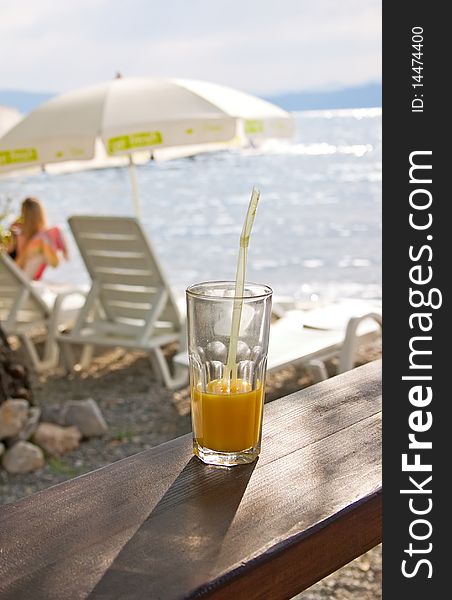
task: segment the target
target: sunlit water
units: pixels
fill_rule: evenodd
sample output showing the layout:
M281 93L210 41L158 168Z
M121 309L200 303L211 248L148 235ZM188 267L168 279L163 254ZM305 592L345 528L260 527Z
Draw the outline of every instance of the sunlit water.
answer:
M318 297L325 300L344 297L381 298L381 111L377 109L306 112L297 114L297 136L292 146L276 142L263 150L241 150L204 155L162 163L150 163L137 169L142 208L142 222L163 265L170 283L179 296L188 284L204 280L234 278L240 231L253 184L261 189L261 199L254 225L249 252L248 280L268 284L280 295L289 295L301 300ZM13 197L16 207L27 194L37 196L45 203L50 222L62 224L71 247L71 260L54 271L48 268L45 279L54 282L85 283L87 276L67 226L66 217L76 214L133 215L129 177L126 169L117 168L60 175L40 175L0 180L0 197Z

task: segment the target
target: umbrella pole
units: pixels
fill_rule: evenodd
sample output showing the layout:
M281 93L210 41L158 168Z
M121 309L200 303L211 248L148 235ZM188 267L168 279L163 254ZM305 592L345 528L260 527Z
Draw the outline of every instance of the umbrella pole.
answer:
M129 154L129 172L131 184L132 192L132 198L134 210L136 216L138 219L141 215L139 195L138 189L138 185L136 171L136 166L133 160L133 156Z

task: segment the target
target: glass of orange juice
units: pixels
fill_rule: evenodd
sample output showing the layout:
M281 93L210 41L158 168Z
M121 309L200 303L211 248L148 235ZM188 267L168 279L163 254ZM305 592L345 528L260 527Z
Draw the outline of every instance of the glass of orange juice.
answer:
M235 281L215 281L192 285L187 290L188 339L189 347L190 380L194 452L203 462L215 465L231 466L253 462L260 454L262 422L272 291L267 285L245 283L242 298L235 297ZM230 363L231 324L234 305L240 300L240 319L239 334L234 347L234 364Z

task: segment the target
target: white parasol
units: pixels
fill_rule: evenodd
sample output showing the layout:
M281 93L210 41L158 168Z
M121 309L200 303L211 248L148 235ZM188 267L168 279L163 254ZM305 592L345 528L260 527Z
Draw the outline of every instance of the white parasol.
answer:
M177 79L119 78L111 81L88 87L56 97L43 104L27 116L0 139L0 174L27 168L71 161L93 161L96 148L101 144L109 157L126 157L129 163L135 212L139 214L139 202L134 160L136 153L164 148L207 145L230 142L240 136L255 143L258 139L288 137L293 134L294 126L291 115L277 106L258 98L228 87L200 81Z

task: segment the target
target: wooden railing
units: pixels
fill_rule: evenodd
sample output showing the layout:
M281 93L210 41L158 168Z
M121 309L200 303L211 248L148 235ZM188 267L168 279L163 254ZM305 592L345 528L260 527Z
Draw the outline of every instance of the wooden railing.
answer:
M86 598L113 598L127 600L197 598L234 599L290 598L380 542L381 490L381 401L380 365L377 361L266 405L262 454L256 464L226 469L206 466L192 456L190 434L0 508L0 598L60 600Z

